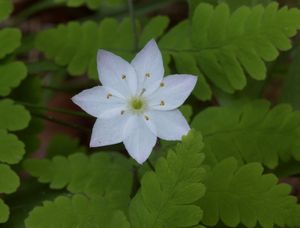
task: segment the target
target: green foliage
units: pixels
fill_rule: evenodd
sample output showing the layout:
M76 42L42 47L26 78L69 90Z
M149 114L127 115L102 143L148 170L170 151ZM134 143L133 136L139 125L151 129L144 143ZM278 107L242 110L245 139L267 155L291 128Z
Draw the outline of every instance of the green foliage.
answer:
M9 210L8 206L4 203L2 199L0 199L0 223L3 223L7 221L9 216Z
M8 165L0 164L0 193L6 193L8 194L13 192L16 191L16 190L20 183L19 177L15 174L15 172L11 170L11 169Z
M188 136L183 137L183 142L177 145L174 149L169 151L166 158L160 158L155 165L155 171L150 171L145 174L141 181L141 188L131 202L129 211L131 224L133 228L148 227L190 227L198 224L201 219L203 211L194 203L203 196L205 191L205 186L201 183L204 173L204 169L201 164L205 156L201 152L203 145L201 135L195 132L191 132Z
M0 30L0 42L1 40L0 47L0 58L2 58L14 51L16 48L20 46L21 38L21 34L20 30L13 28L7 28Z
M300 144L299 140L300 134L300 112L293 112L289 105L278 105L270 110L270 103L263 100L257 100L247 104L225 107L214 107L206 109L195 117L192 123L192 127L202 131L205 145L204 151L207 156L207 162L213 164L225 158L233 156L240 162L260 162L270 168L276 167L280 159L287 161L292 157L299 161L300 157Z
M65 3L67 6L72 7L78 7L84 5L85 5L89 8L93 10L96 10L104 4L105 5L112 6L117 5L115 6L121 5L127 2L124 0L52 0L56 3Z
M10 93L11 89L17 87L20 83L26 76L27 74L27 70L24 64L24 63L15 61L17 62L11 62L6 64L0 65L0 76L1 74L0 81L0 96L6 96Z
M80 141L76 138L73 138L67 135L63 134L58 134L54 136L49 143L47 151L47 156L48 158L52 158L57 155L69 155L75 153L86 152L86 148L85 147L80 145L79 142Z
M6 129L12 131L14 131L23 129L27 127L30 119L30 115L29 113L23 106L15 104L12 100L8 99L2 99L4 100L0 100L0 129Z
M34 228L41 227L45 228L60 227L64 227L68 228L75 227L82 228L86 227L109 228L129 228L130 226L124 213L111 205L107 202L105 198L100 197L92 200L87 197L79 194L72 197L61 196L57 198L52 202L48 201L43 202L43 206L37 207L31 212L29 216L25 221L26 228Z
M285 7L278 10L278 4L272 3L265 7L260 5L253 8L246 7L242 7L231 13L227 4L220 4L214 8L212 5L201 3L196 9L190 26L187 21L182 22L172 29L167 36L166 40L162 39L161 46L168 49L175 60L175 65L179 65L181 61L176 61L178 55L185 59L190 64L186 68L194 69L195 74L199 75L204 75L212 84L228 93L243 89L247 84L246 74L257 80L262 80L266 78L266 67L264 61L272 61L276 59L279 53L278 50L287 50L291 48L291 44L288 38L294 36L300 27L300 11L297 9L288 9ZM204 100L208 99L212 96L206 86L202 86L203 94L199 94L198 97ZM187 38L191 36L191 41Z
M107 198L111 199L111 204L120 204L125 208L129 200L129 196L131 192L133 175L132 175L131 164L129 160L118 154L101 152L103 153L96 153L90 156L89 157L82 153L75 153L66 158L62 156L55 156L52 160L46 159L29 159L24 162L24 169L33 176L38 177L38 180L42 183L50 183L50 188L55 189L61 189L67 187L67 190L73 193L83 193L90 197L99 196L104 196Z
M133 57L134 41L130 20L126 18L119 23L116 19L104 19L100 24L90 21L80 24L77 22L71 22L66 25L60 25L56 28L49 29L41 32L38 36L36 42L36 47L46 55L49 59L53 59L56 63L62 66L66 66L67 64L68 73L72 75L81 75L87 71L89 76L94 79L97 79L96 60L96 54L99 49L104 49L112 51L128 60L129 60ZM168 18L159 16L153 19L146 25L144 30L141 33L141 46L149 38L156 38L160 36L168 23ZM61 37L67 37L67 39L61 39Z
M295 51L295 53L293 61L289 68L289 71L285 78L282 92L281 101L283 102L290 103L293 107L294 108L298 110L300 109L300 98L299 94L300 88L300 79L299 75L300 69L300 47L298 47Z
M3 19L4 21L10 14L13 10L13 5L11 0L1 0L0 3L0 23ZM1 222L1 218L0 220Z
M300 224L299 216L300 208L295 197L289 195L291 188L285 184L277 184L278 180L273 174L263 174L263 167L258 163L250 163L238 168L237 161L233 158L228 158L219 163L208 173L204 183L207 188L206 195L198 202L204 212L203 223L209 226L214 226L220 220L229 227L236 227L240 222L247 227L255 227L257 222L263 227L267 228L276 225L280 227L294 226Z

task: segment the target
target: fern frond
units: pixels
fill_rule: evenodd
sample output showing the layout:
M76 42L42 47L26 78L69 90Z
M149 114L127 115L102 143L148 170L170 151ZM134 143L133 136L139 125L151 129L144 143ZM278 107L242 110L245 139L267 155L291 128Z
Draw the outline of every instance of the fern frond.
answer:
M264 100L257 100L244 105L231 106L227 107L215 107L206 109L197 115L192 122L192 127L201 131L203 135L205 146L204 151L206 155L206 161L212 165L225 158L233 156L241 162L260 162L270 168L277 167L279 159L286 161L292 158L300 161L300 113L292 110L289 105L278 105L270 110L270 103Z
M0 3L0 22L4 20L10 15L13 10L13 4L11 0L2 0Z
M21 42L21 33L19 29L13 28L5 28L1 30L0 31L0 59L4 57L12 52L18 47L20 46Z
M102 6L103 5L113 6L116 5L122 5L127 2L124 0L54 0L55 3L65 3L67 6L72 7L79 7L85 5L90 9L95 10L96 10Z
M0 197L0 223L3 223L7 221L9 217L9 209L8 207Z
M238 167L238 162L233 158L229 158L220 162L211 170L207 172L207 176L204 183L207 188L206 194L199 202L200 207L204 210L204 216L202 221L205 225L214 226L221 220L224 224L230 227L237 227L240 223L248 227L255 227L257 223L266 228L275 226L284 227L292 227L300 224L299 216L300 212L300 208L295 197L289 195L291 188L285 184L278 184L278 178L272 174L263 174L263 167L258 163L251 163Z
M162 39L161 43L162 47L168 48L169 52L175 60L180 55L186 58L194 59L193 68L198 68L200 75L204 75L212 84L226 92L233 93L234 91L243 89L247 83L246 76L248 74L253 78L257 80L262 80L266 78L266 70L265 62L273 61L279 56L279 51L284 51L291 48L291 43L289 38L295 35L300 26L300 10L294 8L290 10L286 7L278 9L278 4L272 3L265 7L259 5L255 7L251 8L245 6L238 8L235 12L231 12L227 4L220 4L214 8L212 5L202 3L196 8L190 26L187 21L181 23L171 30L172 36L168 34ZM200 96L201 99L206 100L209 93ZM182 34L179 36L174 36L176 30L176 34ZM174 61L179 66L180 61ZM191 36L191 41L187 38Z
M120 23L115 19L104 19L100 24L90 21L80 24L77 22L71 22L66 25L59 25L58 27L43 31L37 36L36 47L41 51L49 58L54 60L58 65L67 66L68 72L72 75L81 75L87 71L90 78L97 79L96 56L98 49L104 49L109 50L130 61L133 56L134 42L130 19L126 18ZM165 17L159 17L152 19L142 32L141 44L143 44L148 37L155 38L161 35L162 31L166 28L168 21ZM68 37L65 39L61 39L61 37Z
M73 154L68 157L56 156L51 160L47 159L29 159L24 162L24 166L25 170L35 177L42 183L50 183L50 188L55 189L60 189L65 188L72 193L83 193L89 196L94 197L100 195L112 200L111 203L114 203L126 206L128 202L131 191L133 178L132 175L131 165L128 159L118 154L112 153L105 153L96 153L90 156L89 157L82 153L77 153Z
M177 145L174 149L169 151L166 158L160 158L155 165L155 171L150 171L145 174L141 181L141 187L138 193L131 201L129 212L131 224L133 228L138 228L142 227L146 228L154 227L158 228L167 227L188 227L197 225L201 219L202 215L202 210L194 203L203 196L206 187L201 183L204 173L204 169L201 165L205 155L201 152L203 145L201 135L195 132L190 132L189 135L184 137L182 143Z
M112 207L112 205L103 198L95 198L91 199L83 195L78 194L69 198L64 196L57 197L53 202L49 201L45 201L43 205L35 208L30 212L29 217L25 220L25 224L26 228L34 228L41 227L45 228L60 227L86 227L109 228L131 228L124 213L116 208Z

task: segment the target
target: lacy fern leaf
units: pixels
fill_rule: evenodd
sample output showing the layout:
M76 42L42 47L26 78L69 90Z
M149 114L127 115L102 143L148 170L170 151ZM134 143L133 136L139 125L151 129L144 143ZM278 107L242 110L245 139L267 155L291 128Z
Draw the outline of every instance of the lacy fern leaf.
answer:
M276 226L283 227L299 225L299 221L300 208L295 197L289 195L291 188L285 184L277 184L278 180L273 174L263 174L263 167L258 163L250 163L238 168L237 161L233 158L229 158L220 162L211 170L207 172L207 176L204 183L207 188L206 194L199 202L200 207L204 210L204 216L202 221L205 225L214 226L221 220L224 224L230 227L236 227L241 223L247 227L255 227L257 222L263 227L267 228Z
M300 161L300 144L299 140L300 134L300 112L293 112L289 105L278 105L270 110L270 103L263 100L257 100L244 105L231 106L227 107L214 107L206 109L195 117L192 123L192 127L201 131L203 135L205 146L204 150L206 155L206 161L212 165L223 159L232 156L242 162L260 162L272 169L277 166L279 158L285 161L294 158Z
M201 182L205 171L201 165L205 155L201 152L203 145L201 135L193 131L189 135L184 137L182 144L178 144L174 149L169 151L166 158L160 158L155 165L155 171L146 172L141 181L141 187L136 196L132 199L129 211L132 228L138 228L142 227L146 228L154 227L158 228L163 227L189 227L198 224L202 216L202 210L194 203L203 196L205 188Z
M41 227L45 228L60 227L64 227L68 228L75 227L86 227L109 228L131 228L124 213L116 208L112 207L112 205L103 198L98 198L90 199L83 195L78 194L71 197L60 196L53 201L45 201L42 206L34 208L30 213L28 218L25 220L25 224L26 228L34 228Z
M128 203L133 181L131 166L129 160L118 154L112 153L105 153L103 152L94 154L89 157L82 153L77 153L73 154L68 157L56 156L51 160L45 159L40 160L36 159L29 159L24 162L24 169L33 176L38 177L38 180L42 183L50 183L50 188L55 189L61 189L67 187L67 190L73 193L83 193L91 197L102 195L112 200L112 203L122 204L125 208Z

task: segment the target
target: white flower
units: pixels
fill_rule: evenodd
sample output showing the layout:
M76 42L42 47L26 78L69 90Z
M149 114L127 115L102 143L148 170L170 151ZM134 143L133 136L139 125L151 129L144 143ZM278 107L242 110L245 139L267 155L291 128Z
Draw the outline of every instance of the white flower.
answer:
M103 86L97 86L93 88L85 90L72 98L73 102L75 103L88 113L96 117L97 119L93 129L90 143L90 147L99 147L123 142L128 152L138 163L142 164L149 156L156 143L158 137L165 140L181 140L182 136L187 134L190 128L187 122L181 113L177 108L183 104L195 86L197 78L191 75L171 75L164 78L164 70L162 58L160 51L155 41L151 40L136 56L130 64L122 58L104 50L99 50L97 59L99 78Z

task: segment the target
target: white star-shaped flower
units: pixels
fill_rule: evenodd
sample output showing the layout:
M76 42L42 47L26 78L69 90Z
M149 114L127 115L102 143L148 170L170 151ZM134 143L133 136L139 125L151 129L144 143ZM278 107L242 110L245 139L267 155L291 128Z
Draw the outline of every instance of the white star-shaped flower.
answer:
M90 147L97 147L115 144L123 142L128 152L138 163L142 164L150 155L156 143L158 137L165 140L181 140L182 136L187 134L190 128L186 120L178 109L192 92L197 80L195 76L183 74L164 77L164 69L161 53L155 41L151 40L136 56L130 63L108 51L102 50L98 50L97 61L99 78L103 86L97 86L83 91L72 98L73 102L79 106L88 113L97 118L93 129L90 143Z

